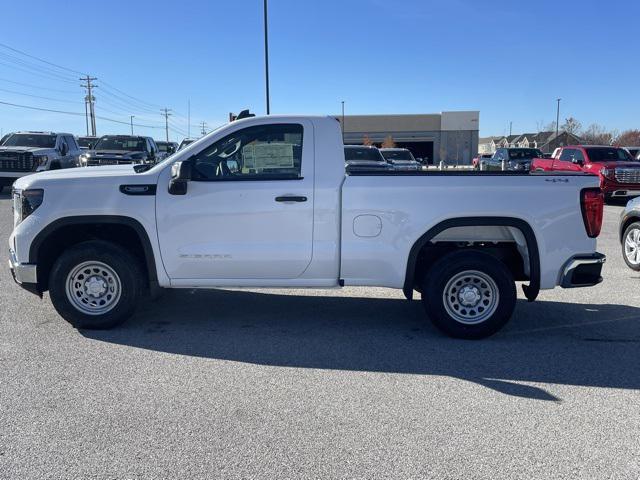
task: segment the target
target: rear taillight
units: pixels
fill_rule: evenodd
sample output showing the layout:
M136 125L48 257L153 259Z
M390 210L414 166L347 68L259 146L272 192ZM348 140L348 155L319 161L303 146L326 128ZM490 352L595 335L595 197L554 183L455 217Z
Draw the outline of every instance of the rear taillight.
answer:
M581 190L581 207L583 219L587 235L591 238L595 238L600 234L603 217L604 198L602 192L599 188L590 188Z

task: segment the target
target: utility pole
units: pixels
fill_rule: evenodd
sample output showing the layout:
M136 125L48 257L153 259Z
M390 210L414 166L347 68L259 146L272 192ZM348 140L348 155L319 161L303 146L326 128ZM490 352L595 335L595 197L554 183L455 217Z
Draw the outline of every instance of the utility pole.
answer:
M96 137L96 131L95 110L94 106L95 98L92 93L92 89L98 86L91 83L98 78L87 75L79 79L86 83L81 85L81 86L85 88L88 94L85 97L85 112L88 103L89 109L89 113L91 128L91 135ZM87 118L87 124L90 122Z
M512 134L512 121L510 121L509 134L510 137Z
M134 135L133 124L133 118L135 117L134 115L130 115L131 130L131 134L132 136Z
M86 135L89 136L89 129L88 110L88 104L87 100L88 96L85 95L85 102L84 100L85 107L85 111L86 129Z
M342 140L344 145L344 139L345 119L345 100L341 101L342 113L342 119L341 123L342 129Z
M269 115L270 113L270 104L269 81L269 74L268 51L268 27L267 4L267 0L264 0L264 42L265 64L265 71L266 93L266 114Z
M203 135L203 136L207 133L206 130L206 122L204 121L202 121L200 125L201 125L201 135Z
M190 131L190 125L191 127L190 120L190 98L188 101L188 133L187 138L191 138Z
M168 119L170 115L171 117L171 109L166 108L162 109L161 110L162 114L165 118L165 125L166 141L169 142L169 138Z
M556 129L556 137L558 136L559 130L559 114L560 104L561 98L557 98L557 110Z

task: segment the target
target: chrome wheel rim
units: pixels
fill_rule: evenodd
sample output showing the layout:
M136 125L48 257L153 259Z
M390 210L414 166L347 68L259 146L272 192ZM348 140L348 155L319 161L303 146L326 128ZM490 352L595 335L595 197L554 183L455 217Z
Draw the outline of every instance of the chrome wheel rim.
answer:
M81 312L90 315L102 315L113 309L117 304L121 295L121 284L118 274L109 266L99 261L88 261L80 264L71 270L67 277L66 284L66 295L73 306Z
M632 228L626 235L624 245L624 249L625 255L629 263L636 265L640 264L640 229L636 228Z
M469 325L481 323L491 317L497 309L499 301L499 290L494 280L485 273L474 270L459 272L447 282L443 292L443 303L448 314L455 320L461 323Z

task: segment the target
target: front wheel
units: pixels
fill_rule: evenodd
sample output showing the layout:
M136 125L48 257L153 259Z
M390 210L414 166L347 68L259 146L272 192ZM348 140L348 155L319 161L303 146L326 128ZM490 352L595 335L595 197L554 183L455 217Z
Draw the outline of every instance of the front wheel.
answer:
M513 276L507 267L499 260L485 253L477 251L457 251L444 256L426 273L422 288L422 301L426 311L435 326L448 335L456 338L473 339L485 338L497 332L508 322L514 310L516 301L516 290Z
M640 271L640 222L634 222L627 227L623 235L622 250L624 260L628 267L635 271Z
M105 241L87 241L71 247L62 254L53 265L49 279L50 297L55 308L59 314L76 328L97 329L106 329L119 325L132 315L140 295L142 273L137 259L120 246Z

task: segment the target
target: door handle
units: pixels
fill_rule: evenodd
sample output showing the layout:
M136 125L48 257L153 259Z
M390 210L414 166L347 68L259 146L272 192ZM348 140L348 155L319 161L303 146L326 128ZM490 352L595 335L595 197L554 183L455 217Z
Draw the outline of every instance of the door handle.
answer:
M276 203L277 202L306 202L308 197L304 196L279 196L275 198Z

